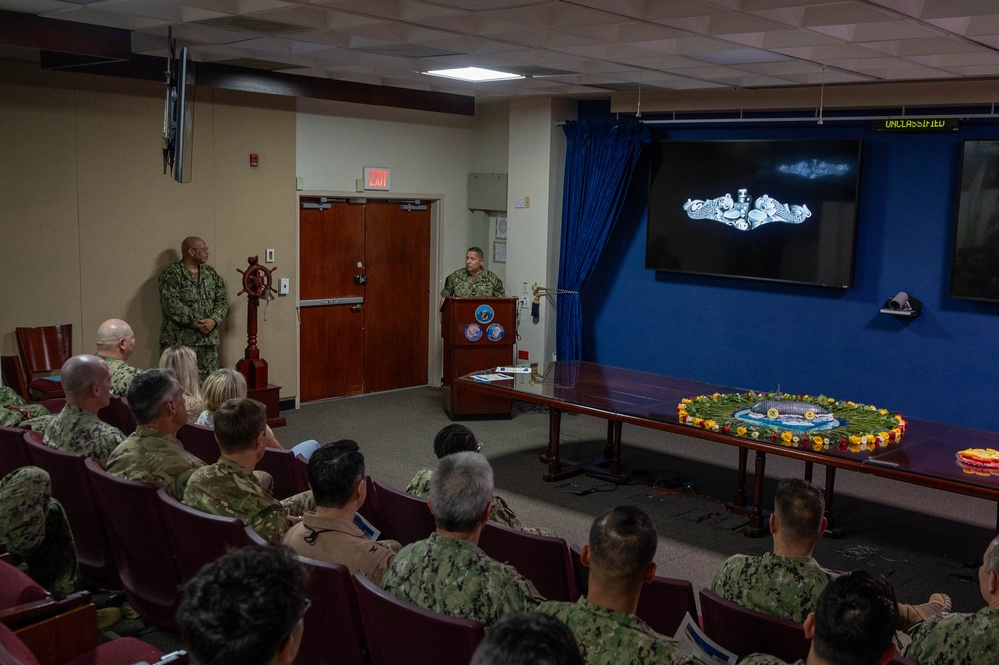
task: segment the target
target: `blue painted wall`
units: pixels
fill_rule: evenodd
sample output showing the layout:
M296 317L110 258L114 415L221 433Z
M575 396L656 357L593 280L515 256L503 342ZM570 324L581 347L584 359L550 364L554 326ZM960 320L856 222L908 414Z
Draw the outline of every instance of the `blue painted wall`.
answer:
M643 174L637 173L629 201L583 297L585 360L744 388L818 394L876 405L916 417L999 432L999 305L954 299L948 295L962 140L999 138L999 122L977 121L952 134L886 134L870 131L867 123L788 124L768 127L748 125L653 129L654 136L679 140L862 138L863 152L854 288L843 290L651 271L644 268L647 183ZM923 301L923 314L911 322L879 313L881 305L901 290Z

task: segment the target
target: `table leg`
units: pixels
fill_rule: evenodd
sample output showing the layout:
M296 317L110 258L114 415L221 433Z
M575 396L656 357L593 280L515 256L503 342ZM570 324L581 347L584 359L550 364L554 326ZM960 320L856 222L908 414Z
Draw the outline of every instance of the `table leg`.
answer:
M549 408L549 440L547 449L545 455L541 456L541 461L548 465L547 472L542 479L549 482L554 481L561 470L561 464L559 456L561 409Z
M744 507L746 504L746 494L745 490L747 470L748 449L743 447L739 447L738 454L738 466L737 487L735 496L733 500L733 505L739 507Z
M813 478L813 471L814 463L810 461L806 461L804 469L804 480L811 483Z
M843 537L845 534L840 530L835 528L833 509L835 478L836 468L832 466L826 466L826 473L825 502L825 509L824 514L827 521L827 526L825 534L827 537L836 538Z
M765 523L762 510L763 488L765 472L765 453L757 450L756 454L754 476L754 503L748 526L744 529L743 533L748 537L760 537L769 532L769 525Z
M621 466L621 441L622 427L623 423L620 421L608 421L608 434L609 438L608 445L610 452L609 458L606 449L604 457L607 462L608 472L612 475L619 475Z

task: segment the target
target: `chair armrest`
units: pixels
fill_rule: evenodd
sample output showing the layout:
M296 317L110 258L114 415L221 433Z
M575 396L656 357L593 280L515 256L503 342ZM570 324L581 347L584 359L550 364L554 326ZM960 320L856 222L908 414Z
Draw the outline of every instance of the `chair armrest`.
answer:
M0 621L9 627L15 629L38 622L83 606L89 603L91 595L89 591L79 591L60 600L49 598L26 603L0 610Z

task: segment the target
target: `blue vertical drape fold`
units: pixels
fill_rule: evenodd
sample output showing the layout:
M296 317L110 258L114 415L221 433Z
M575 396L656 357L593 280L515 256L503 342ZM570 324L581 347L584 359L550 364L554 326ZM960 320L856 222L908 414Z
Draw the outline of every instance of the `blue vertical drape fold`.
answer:
M578 293L589 279L617 219L643 145L652 142L647 127L636 121L578 121L565 123L563 129L567 139L564 185L557 309L556 320L556 353L559 360L580 360L582 355L582 311Z

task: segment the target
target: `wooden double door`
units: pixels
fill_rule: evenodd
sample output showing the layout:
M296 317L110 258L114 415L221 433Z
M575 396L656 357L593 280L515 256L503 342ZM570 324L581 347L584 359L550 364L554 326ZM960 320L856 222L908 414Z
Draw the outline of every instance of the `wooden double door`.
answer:
M428 202L302 197L300 213L300 391L303 402L428 384L428 361L430 293L430 215Z

